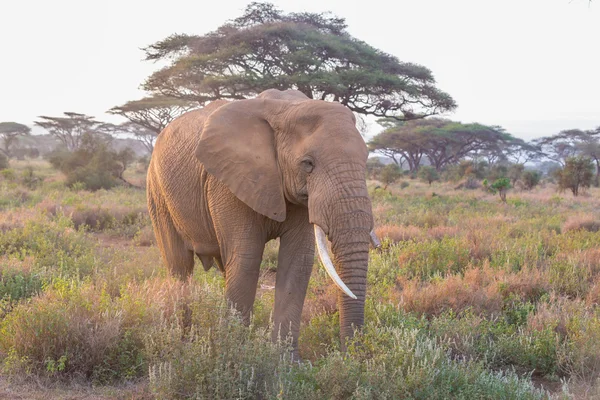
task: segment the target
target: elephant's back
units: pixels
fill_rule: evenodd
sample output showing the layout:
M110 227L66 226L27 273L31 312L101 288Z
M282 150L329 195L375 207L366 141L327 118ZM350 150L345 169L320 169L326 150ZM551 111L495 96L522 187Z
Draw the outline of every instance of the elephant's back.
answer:
M180 116L169 123L158 136L152 156L150 164L149 175L154 175L161 180L171 180L176 177L189 175L192 169L196 169L200 166L195 157L195 150L200 138L201 133L205 122L212 112L213 112L228 101L219 100L211 103L207 106L203 108L190 111ZM165 182L166 186L170 183Z
M190 241L195 241L198 234L199 225L204 225L203 221L198 220L201 214L200 209L205 206L205 202L202 177L206 176L204 169L195 156L195 150L200 138L204 122L211 113L227 101L217 101L201 109L189 111L172 121L158 136L151 159L148 171L147 183L148 195L160 202L169 214L178 231Z

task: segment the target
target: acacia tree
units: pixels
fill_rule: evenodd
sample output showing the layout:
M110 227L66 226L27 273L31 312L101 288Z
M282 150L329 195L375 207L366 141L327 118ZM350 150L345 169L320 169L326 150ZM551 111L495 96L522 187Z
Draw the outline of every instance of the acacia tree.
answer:
M563 168L566 164L566 160L575 157L584 157L588 158L595 164L596 174L596 185L600 184L600 126L594 130L586 130L574 129L564 130L555 135L541 138L534 141L540 145L545 157L553 161L558 162Z
M100 122L94 119L94 117L83 114L71 112L64 112L65 117L61 117L39 116L40 120L33 123L43 128L52 136L59 140L68 151L76 151L81 145L81 141L85 134L104 133L113 129L111 125Z
M25 136L30 134L31 129L25 125L19 123L13 122L0 122L0 138L1 144L0 151L8 158L12 156L11 148L20 136Z
M149 156L153 153L154 145L159 133L154 130L149 129L145 127L129 121L119 125L115 126L115 132L120 132L130 134L143 145Z
M157 135L175 118L198 105L192 102L159 95L154 95L137 100L130 101L120 106L116 106L110 109L108 113L121 116L127 119L131 122L153 132Z
M226 23L213 32L203 35L172 35L145 48L147 60L169 61L170 65L152 74L143 85L146 91L202 104L218 99L240 99L252 97L267 89L274 88L282 90L294 88L313 99L338 101L357 113L404 120L442 113L454 109L457 105L449 95L435 87L435 81L430 70L420 65L403 62L347 34L345 20L327 13L284 13L270 3L255 3L249 4L243 15Z
M368 144L369 150L386 156L392 159L401 169L406 162L411 173L418 170L425 150L426 137L419 134L414 128L413 124L397 121L377 121L388 128L374 137ZM425 123L430 120L423 120L418 122Z
M525 164L531 161L538 160L544 156L539 145L531 142L527 142L519 138L513 138L503 149L506 159L515 164Z
M489 154L499 151L514 138L498 126L488 126L476 123L464 124L440 118L423 119L408 121L397 127L388 128L371 140L369 146L370 150L386 155L399 156L408 161L412 170L418 170L422 155L427 156L431 165L438 171L451 164L457 164L463 158L476 156L483 153Z

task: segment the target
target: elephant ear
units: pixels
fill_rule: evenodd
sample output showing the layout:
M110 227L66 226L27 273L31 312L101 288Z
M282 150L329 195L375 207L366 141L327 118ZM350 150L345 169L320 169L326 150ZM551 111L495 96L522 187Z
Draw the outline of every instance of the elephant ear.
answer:
M196 156L208 172L224 183L236 197L257 212L279 222L285 221L286 216L286 208L281 174L278 165L275 144L274 131L266 117L281 112L283 105L281 100L251 99L232 102L220 107L207 118L196 151Z

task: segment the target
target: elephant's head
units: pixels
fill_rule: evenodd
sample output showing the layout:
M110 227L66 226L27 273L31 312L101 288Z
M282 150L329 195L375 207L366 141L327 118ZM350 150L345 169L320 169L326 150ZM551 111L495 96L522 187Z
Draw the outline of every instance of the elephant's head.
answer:
M371 204L366 187L365 174L368 151L364 141L355 126L355 118L351 111L341 104L309 99L299 92L270 90L253 99L232 102L222 106L212 113L206 122L196 154L208 171L224 183L241 200L257 212L279 222L286 220L286 201L308 207L310 223L314 224L318 248L321 260L342 291L338 295L342 338L353 336L353 328L363 325L369 244L373 223ZM325 244L325 235L331 240L335 270L331 264Z

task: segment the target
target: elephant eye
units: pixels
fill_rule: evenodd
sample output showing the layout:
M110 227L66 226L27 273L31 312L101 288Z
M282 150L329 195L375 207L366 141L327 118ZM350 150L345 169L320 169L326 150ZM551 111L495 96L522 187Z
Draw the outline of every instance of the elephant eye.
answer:
M301 162L301 164L302 168L305 172L310 173L313 171L314 167L314 161L310 158L304 158Z

